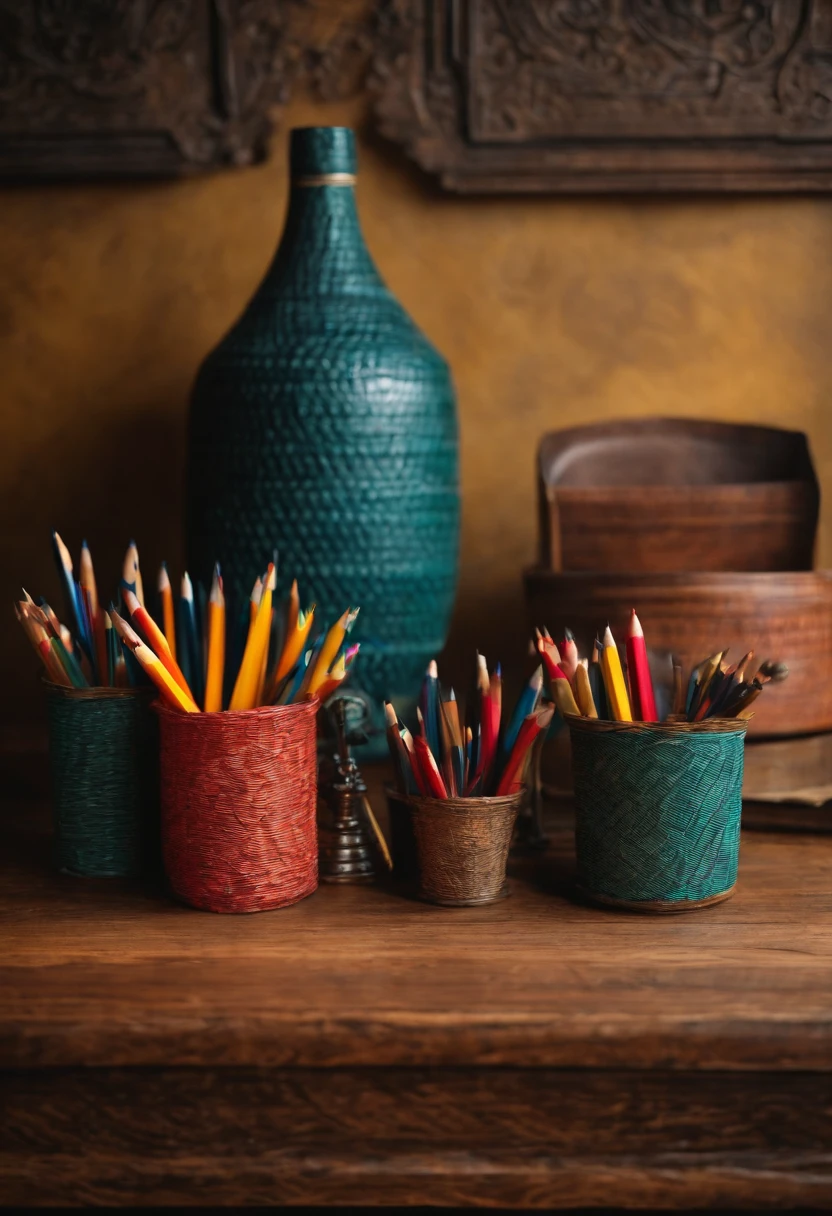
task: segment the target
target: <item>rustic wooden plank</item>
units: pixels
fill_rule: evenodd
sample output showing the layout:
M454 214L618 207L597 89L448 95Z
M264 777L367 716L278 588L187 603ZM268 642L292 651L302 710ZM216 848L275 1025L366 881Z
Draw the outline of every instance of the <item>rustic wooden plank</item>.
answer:
M832 909L829 902L832 854L817 838L747 833L743 839L738 895L730 902L700 914L663 920L589 909L571 900L571 838L567 827L555 832L552 855L535 862L512 863L512 898L480 909L439 910L379 888L326 888L294 908L252 917L220 917L194 912L133 884L72 880L50 872L45 813L21 801L0 831L0 915L4 923L0 983L0 1065L212 1065L509 1064L521 1066L832 1069Z
M615 1202L649 1207L718 1204L772 1206L832 1200L831 1092L826 1078L809 1074L727 1074L561 1071L444 1069L271 1070L261 1069L94 1069L7 1073L0 1083L6 1130L0 1150L0 1194L6 1203L350 1203L438 1203L560 1207Z

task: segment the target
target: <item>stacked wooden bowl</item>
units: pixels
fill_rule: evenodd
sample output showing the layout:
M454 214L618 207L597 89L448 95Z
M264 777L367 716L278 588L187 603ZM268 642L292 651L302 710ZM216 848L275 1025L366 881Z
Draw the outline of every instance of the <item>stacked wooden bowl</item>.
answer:
M727 645L734 659L751 646L758 657L786 662L790 677L761 698L748 733L768 738L832 731L832 573L811 570L819 505L818 487L805 435L777 429L675 419L639 419L553 432L542 439L539 452L540 564L524 574L530 625L545 624L556 634L568 623L586 653L599 629L608 623L621 637L631 609L636 607L652 649L672 651L688 667Z

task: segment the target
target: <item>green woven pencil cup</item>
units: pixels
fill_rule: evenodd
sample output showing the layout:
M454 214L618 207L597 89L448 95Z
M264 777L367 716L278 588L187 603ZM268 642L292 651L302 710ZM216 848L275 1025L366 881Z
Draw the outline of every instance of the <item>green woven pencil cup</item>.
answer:
M56 866L63 872L84 877L120 877L136 875L152 865L159 853L158 770L157 726L149 707L155 695L153 689L105 688L70 689L47 683L47 689Z
M680 912L700 908L730 898L735 886L739 851L745 722L734 720L707 720L701 723L623 723L569 718L576 811L576 848L579 886L583 893L599 903L651 912Z

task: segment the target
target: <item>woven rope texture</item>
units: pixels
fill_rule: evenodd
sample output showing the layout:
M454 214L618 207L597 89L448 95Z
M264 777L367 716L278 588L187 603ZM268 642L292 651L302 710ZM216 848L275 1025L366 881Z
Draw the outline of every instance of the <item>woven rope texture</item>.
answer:
M49 684L47 692L53 801L55 861L61 871L88 877L115 877L136 875L142 870L154 828L158 829L156 725L149 708L153 694L142 690L66 689Z
M619 731L571 730L573 772L576 806L576 845L579 881L588 892L626 901L694 901L711 898L730 889L735 883L738 863L745 726L738 724L736 730L692 731L652 729Z
M243 712L188 715L159 706L161 753L162 837L165 870L174 893L191 906L217 912L249 912L281 907L301 900L316 889L318 878L316 735L316 699L296 706L270 707Z
M446 799L409 798L417 846L421 897L430 902L452 906L486 903L500 897L504 887L508 855L515 821L524 796L523 792L509 797Z

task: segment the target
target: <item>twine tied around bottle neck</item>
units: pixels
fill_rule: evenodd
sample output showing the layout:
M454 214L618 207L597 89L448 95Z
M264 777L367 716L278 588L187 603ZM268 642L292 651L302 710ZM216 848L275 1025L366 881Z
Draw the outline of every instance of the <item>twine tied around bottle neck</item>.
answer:
M296 187L319 187L326 186L351 187L356 184L356 175L342 172L313 175L303 175L292 178L292 185Z

